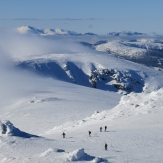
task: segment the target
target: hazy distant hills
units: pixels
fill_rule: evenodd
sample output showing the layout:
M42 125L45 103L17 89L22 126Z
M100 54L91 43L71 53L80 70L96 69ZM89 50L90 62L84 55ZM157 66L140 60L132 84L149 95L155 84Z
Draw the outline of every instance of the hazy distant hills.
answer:
M72 31L65 30L61 29L40 29L29 26L20 26L22 27L18 27L16 30L20 33L23 34L27 34L31 33L34 34L47 36L48 35L69 35L73 36L88 35L96 35L96 34L88 32L89 33L79 33Z
M70 35L74 36L87 35L94 36L98 34L96 34L91 32L81 33L76 32L62 29L43 29L37 28L30 26L22 26L15 29L19 32L19 33L24 34L30 33L40 35ZM146 35L148 34L137 32L125 31L121 31L119 32L112 32L105 34L108 36L141 36Z
M137 32L125 31L121 31L119 32L111 32L106 35L111 36L138 36L147 35L144 33Z

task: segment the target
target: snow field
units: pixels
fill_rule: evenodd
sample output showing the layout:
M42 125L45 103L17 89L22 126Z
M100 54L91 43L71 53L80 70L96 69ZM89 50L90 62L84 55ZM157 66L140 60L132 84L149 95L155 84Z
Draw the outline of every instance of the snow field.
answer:
M120 102L115 108L98 113L96 112L90 117L69 123L65 126L61 124L63 127L50 130L42 135L45 138L33 138L27 139L15 137L1 137L1 149L3 154L1 157L3 161L12 160L12 162L31 162L73 162L75 159L75 153L82 147L87 155L91 157L83 157L81 161L79 156L78 158L78 162L93 162L98 159L96 157L102 158L108 160L108 162L124 163L125 162L137 162L141 163L146 162L161 162L162 158L162 149L163 145L162 132L162 126L163 122L162 117L163 112L162 109L162 102L160 99L163 93L163 89L160 89L154 92L141 94L131 94L123 97ZM103 129L106 124L108 128L106 132L100 132L99 130L102 125ZM108 151L104 151L104 144L108 143ZM67 134L64 140L61 135L63 131ZM90 129L92 133L90 138L88 132ZM82 157L84 153L78 155ZM84 120L84 124L80 122ZM128 109L133 106L135 106L131 109ZM21 158L19 154L19 153L21 153ZM2 150L4 148L7 150Z

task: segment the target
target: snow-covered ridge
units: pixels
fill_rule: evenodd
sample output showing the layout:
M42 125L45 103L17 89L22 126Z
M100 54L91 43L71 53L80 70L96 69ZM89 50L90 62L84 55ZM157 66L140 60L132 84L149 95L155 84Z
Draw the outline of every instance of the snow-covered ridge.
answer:
M143 64L150 67L156 68L162 71L163 71L163 44L161 38L160 40L156 39L146 38L141 37L143 38L132 40L128 39L123 40L123 39L114 40L110 40L100 41L96 43L91 45L91 47L98 51L107 53L112 54L115 56L119 57L136 62Z
M68 61L70 62L65 62L63 65L58 63L55 61L46 61L44 60L41 62L37 60L32 60L34 61L29 61L19 62L16 67L19 67L47 77L57 78L60 80L85 86L99 89L112 91L124 93L129 93L133 91L136 92L140 92L143 90L144 82L142 78L136 73L132 71L126 71L120 70L118 71L113 69L109 70L110 69L104 69L100 68L100 69L94 67L94 69L91 73L91 74L88 73L90 70L87 72L84 72L83 67L82 69L75 63Z
M22 26L15 29L17 30L17 31L22 34L29 33L40 35L70 35L74 36L87 35L93 36L97 34L91 33L93 32L79 33L72 31L61 29L55 28L57 29L43 29L37 28L30 26ZM109 36L120 36L118 37L125 36L142 36L147 34L143 33L137 32L126 31L123 31L119 32L111 32L106 35Z
M139 49L135 47L125 46L123 45L121 41L117 40L119 41L115 40L117 41L109 41L105 43L99 44L95 46L94 46L97 51L105 52L110 53L116 54L122 56L127 56L132 57L132 56L136 57L143 56L141 55L145 54L146 50L139 48Z
M28 26L23 26L19 27L15 30L21 34L33 34L45 36L50 35L69 35L73 36L88 35L97 35L95 34L90 32L86 33L79 33L72 31L65 30L61 29L39 29L34 27Z
M43 56L37 56L30 60L27 59L17 62L17 67L28 70L40 75L59 79L59 80L84 86L89 87L116 92L125 93L129 93L133 91L136 92L142 92L143 88L146 83L146 78L149 77L157 76L156 70L150 70L151 74L147 76L145 75L149 70L147 67L135 64L136 65L132 66L134 64L123 60L115 58L110 57L106 54L101 55L97 54L79 53L77 54L51 54Z

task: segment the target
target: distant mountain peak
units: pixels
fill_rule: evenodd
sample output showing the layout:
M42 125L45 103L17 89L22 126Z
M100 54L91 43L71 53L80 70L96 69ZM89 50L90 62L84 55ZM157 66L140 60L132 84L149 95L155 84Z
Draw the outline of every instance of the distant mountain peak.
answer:
M19 27L16 29L19 33L24 34L30 33L37 34L43 34L43 31L41 29L35 28L31 26L23 26Z
M70 31L62 29L57 28L55 29L39 29L34 27L28 26L23 26L19 27L15 30L21 34L28 34L28 33L39 35L66 35L77 36L88 35L92 36L93 35L97 35L95 34L90 32L84 33L79 33L72 31Z

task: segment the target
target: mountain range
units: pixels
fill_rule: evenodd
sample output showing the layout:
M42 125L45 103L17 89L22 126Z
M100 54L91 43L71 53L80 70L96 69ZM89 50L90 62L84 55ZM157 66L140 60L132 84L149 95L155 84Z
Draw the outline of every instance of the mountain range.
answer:
M22 34L27 34L31 33L33 34L45 36L50 35L50 36L53 35L66 35L77 36L88 35L92 36L90 35L97 35L95 34L90 32L86 33L79 33L71 31L60 29L39 29L34 27L28 26L23 26L19 27L15 30Z
M162 152L163 146L162 131L163 121L163 87L162 56L163 40L161 36L140 34L136 32L128 34L110 35L101 36L92 34L88 35L75 33L63 30L53 30L37 29L33 27L25 26L15 30L15 33L0 32L0 74L1 74L0 87L0 162L4 163L11 162L16 163L20 162L29 163L33 162L46 163L71 163L75 162L82 163L139 163L152 162L162 163L163 157Z

